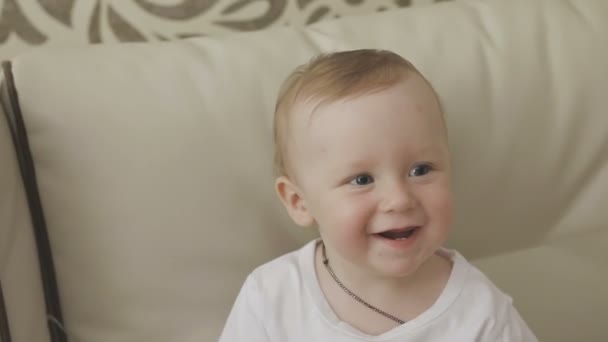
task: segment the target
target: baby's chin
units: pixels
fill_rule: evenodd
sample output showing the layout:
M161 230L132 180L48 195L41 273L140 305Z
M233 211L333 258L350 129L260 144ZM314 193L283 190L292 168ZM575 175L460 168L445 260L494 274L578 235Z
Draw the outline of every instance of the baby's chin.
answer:
M410 278L418 274L441 267L446 265L439 265L450 261L444 260L444 258L438 255L435 250L429 252L406 257L395 258L389 261L385 261L375 267L379 275L389 278Z

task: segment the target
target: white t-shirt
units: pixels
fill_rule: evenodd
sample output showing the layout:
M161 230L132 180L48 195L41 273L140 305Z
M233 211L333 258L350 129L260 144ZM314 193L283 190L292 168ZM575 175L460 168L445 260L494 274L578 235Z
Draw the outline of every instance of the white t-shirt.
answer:
M376 341L380 342L431 341L467 342L471 341L506 342L533 342L538 341L513 306L512 299L497 288L476 268L470 264L456 251L443 249L437 252L452 260L453 266L448 282L436 302L418 317L380 335L375 336L364 334L337 317L326 300L317 279L314 264L314 258L317 241L312 241L299 250L289 253L257 268L246 280L237 298L220 338L220 342L304 342L321 341L344 342Z

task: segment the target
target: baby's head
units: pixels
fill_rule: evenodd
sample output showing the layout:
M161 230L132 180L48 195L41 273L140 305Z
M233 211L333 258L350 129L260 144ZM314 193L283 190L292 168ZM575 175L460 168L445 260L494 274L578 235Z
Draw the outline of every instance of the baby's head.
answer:
M280 91L275 111L274 132L276 152L275 161L277 173L276 190L292 219L301 226L316 224L332 262L361 266L381 274L404 275L412 273L444 243L451 221L450 167L446 127L437 96L430 84L407 60L389 51L357 50L322 55L295 70L285 82Z
M308 107L312 114L315 106L358 96L385 89L402 81L407 76L413 74L419 75L426 84L431 87L411 63L402 57L390 51L365 49L318 55L308 63L299 66L287 77L280 89L275 109L274 122L275 162L275 170L277 174L286 176L290 174L288 146L291 129L291 120L297 108L305 103L312 106Z

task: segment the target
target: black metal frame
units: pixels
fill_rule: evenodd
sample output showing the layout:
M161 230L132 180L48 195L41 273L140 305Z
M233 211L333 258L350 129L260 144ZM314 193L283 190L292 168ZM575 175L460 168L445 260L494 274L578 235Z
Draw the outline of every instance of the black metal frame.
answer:
M44 213L37 184L36 172L29 144L27 132L19 103L18 94L13 76L11 61L2 62L2 68L4 80L0 88L0 94L3 98L4 110L13 141L28 204L35 237L45 301L46 311L48 319L47 321L51 342L67 342L67 337L63 329L64 325L55 270ZM8 317L6 317L6 331L8 334ZM0 328L2 328L2 320L0 315ZM6 308L2 300L2 309ZM9 336L7 341L11 341Z
M11 342L11 337L7 311L4 298L1 281L0 283L0 342Z

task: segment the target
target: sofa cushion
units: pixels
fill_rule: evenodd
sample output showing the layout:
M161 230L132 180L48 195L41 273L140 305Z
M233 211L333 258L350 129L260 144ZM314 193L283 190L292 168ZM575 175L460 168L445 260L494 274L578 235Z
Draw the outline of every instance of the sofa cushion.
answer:
M527 322L538 333L540 341L604 341L608 336L608 329L600 323L608 321L608 290L607 281L608 259L605 254L608 249L608 230L603 229L555 240L533 247L475 260L475 264L487 275L514 298L519 310L526 314Z

